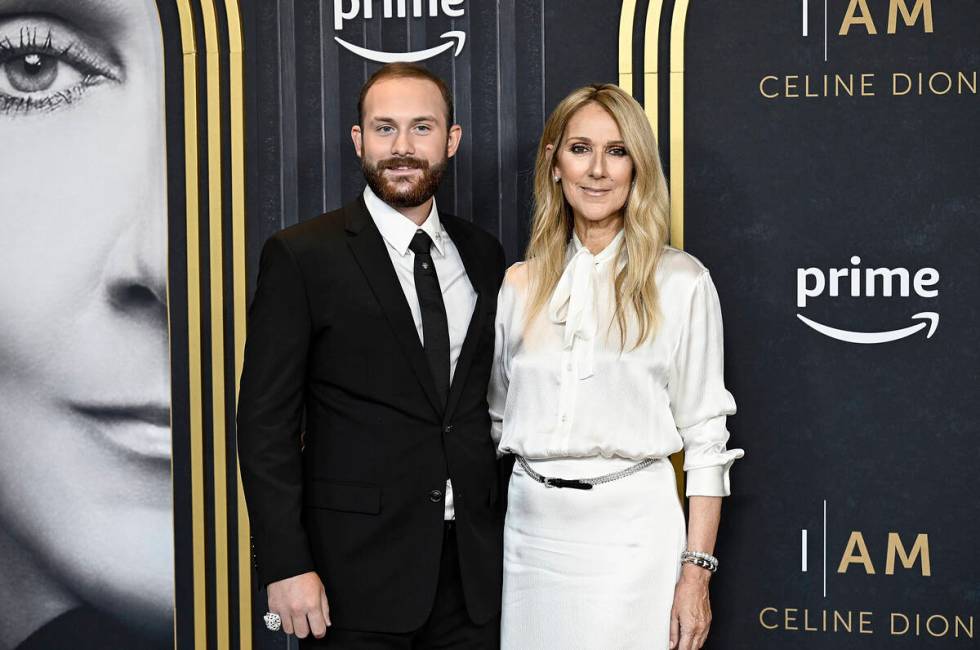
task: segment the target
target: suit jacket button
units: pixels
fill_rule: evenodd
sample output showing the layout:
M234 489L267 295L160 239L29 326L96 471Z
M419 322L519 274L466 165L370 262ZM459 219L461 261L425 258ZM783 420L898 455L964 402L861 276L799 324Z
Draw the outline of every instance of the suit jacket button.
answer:
M440 490L431 490L428 495L430 501L434 503L438 503L442 500L443 494Z

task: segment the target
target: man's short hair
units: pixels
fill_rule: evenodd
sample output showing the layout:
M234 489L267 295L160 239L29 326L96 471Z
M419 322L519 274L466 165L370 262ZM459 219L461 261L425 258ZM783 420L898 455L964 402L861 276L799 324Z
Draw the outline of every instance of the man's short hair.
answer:
M454 106L452 94L446 83L439 77L420 65L402 62L386 64L374 72L363 85L360 92L358 103L358 123L363 126L364 110L364 102L367 94L371 87L378 82L388 79L405 78L412 78L430 81L436 85L441 94L446 106L447 128L453 124Z

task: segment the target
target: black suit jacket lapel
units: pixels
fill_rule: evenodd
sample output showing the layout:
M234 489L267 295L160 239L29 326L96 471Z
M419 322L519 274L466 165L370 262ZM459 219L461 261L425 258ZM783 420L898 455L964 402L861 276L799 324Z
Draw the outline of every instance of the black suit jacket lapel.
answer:
M345 208L347 220L348 244L357 262L368 281L392 329L437 415L442 416L444 409L440 403L435 385L417 331L411 311L400 284L384 241L360 196L357 201Z
M463 387L487 317L487 271L481 267L481 260L479 254L469 237L450 220L442 220L443 226L452 239L459 252L469 279L477 295L477 299L453 376L444 417L447 422L452 417Z

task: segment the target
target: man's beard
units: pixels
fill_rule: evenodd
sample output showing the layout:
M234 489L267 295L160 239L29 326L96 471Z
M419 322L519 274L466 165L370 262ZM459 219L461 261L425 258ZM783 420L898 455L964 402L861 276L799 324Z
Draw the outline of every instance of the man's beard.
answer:
M448 165L448 157L432 165L427 160L411 157L397 157L382 160L372 165L366 158L362 158L362 171L369 186L376 195L389 205L396 208L418 207L430 199L436 192ZM421 176L415 180L404 180L390 181L384 177L384 170L398 168L421 169Z

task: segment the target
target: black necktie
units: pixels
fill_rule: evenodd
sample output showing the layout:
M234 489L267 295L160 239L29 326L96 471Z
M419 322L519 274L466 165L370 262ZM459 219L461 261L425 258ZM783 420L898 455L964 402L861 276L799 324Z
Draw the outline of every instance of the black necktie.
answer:
M414 277L419 303L423 328L424 349L439 397L444 405L446 401L450 382L450 345L446 312L438 279L430 251L432 240L424 231L418 230L411 241L410 248L414 254Z

